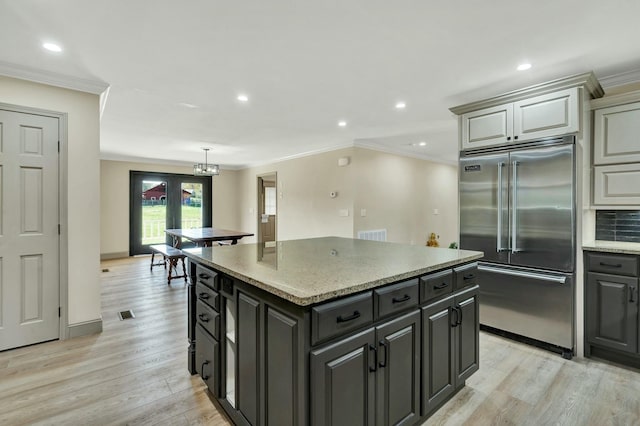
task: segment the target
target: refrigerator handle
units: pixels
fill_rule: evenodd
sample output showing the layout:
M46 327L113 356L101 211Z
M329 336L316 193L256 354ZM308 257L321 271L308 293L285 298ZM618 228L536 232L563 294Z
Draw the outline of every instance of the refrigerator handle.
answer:
M497 210L497 237L496 252L501 252L505 250L502 246L502 234L503 222L502 218L503 206L503 198L502 194L503 190L502 185L502 178L503 168L506 164L502 162L497 164L498 172L498 179Z
M511 233L512 239L511 248L511 252L515 254L516 253L523 251L517 247L517 213L518 209L517 204L518 200L517 193L518 195L517 188L517 169L519 162L514 160L512 163L512 172L513 176L512 187L512 208Z

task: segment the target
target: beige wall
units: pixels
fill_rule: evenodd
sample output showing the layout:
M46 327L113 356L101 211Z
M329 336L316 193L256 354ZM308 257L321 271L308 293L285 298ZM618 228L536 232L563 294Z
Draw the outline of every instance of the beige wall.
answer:
M67 317L70 325L101 319L99 267L100 215L99 206L100 170L99 153L99 96L0 76L0 102L21 106L44 109L68 114L66 158L68 164L62 164L61 173L67 173L67 187L62 189L67 198L66 209L68 213L67 223L62 225L68 241L67 264L62 266L67 269L68 308Z
M447 247L451 242L458 241L458 204L457 167L450 165L400 156L356 147L353 162L356 178L354 229L356 233L363 230L387 229L387 240L393 242L424 245L430 232L439 235L440 246ZM366 216L361 216L361 209L366 209Z
M353 238L359 230L387 229L388 241L415 244L425 244L429 231L439 234L441 247L458 240L457 167L360 148L348 148L242 170L238 173L240 198L239 205L241 230L257 233L257 176L273 172L277 173L278 197L277 239L282 240L333 235ZM337 165L340 157L349 157L350 165L342 167ZM348 210L349 217L343 217L339 215L340 210ZM329 194L334 190L338 196L332 199ZM366 216L360 216L362 209L366 209ZM254 242L254 237L241 242ZM433 209L438 209L438 215L433 215Z
M101 212L100 235L101 233L100 252L104 258L127 256L129 251L129 193L130 179L129 174L130 170L183 174L191 174L194 170L189 166L180 166L159 164L101 160L100 180L101 196L100 204ZM237 215L236 178L236 170L221 170L220 175L213 178L212 191L213 203L212 222L215 227L234 229L238 227Z
M353 236L353 177L354 169L350 167L338 167L337 158L353 155L353 147L275 163L270 165L245 169L238 172L239 213L240 229L257 234L257 176L277 172L277 239L282 240L323 236L327 235L349 237ZM338 212L346 209L349 213L349 217L339 217ZM256 237L242 239L242 242L255 242ZM338 192L338 196L332 199L329 195L332 190Z

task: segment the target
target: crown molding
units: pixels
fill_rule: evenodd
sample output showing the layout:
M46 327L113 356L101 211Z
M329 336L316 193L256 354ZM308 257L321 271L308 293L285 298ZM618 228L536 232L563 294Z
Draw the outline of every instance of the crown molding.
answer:
M584 87L590 95L591 98L599 98L605 95L601 85L596 78L593 72L587 72L542 83L516 90L483 100L470 103L449 108L451 112L458 115L506 103L514 102L535 96L573 87Z
M626 85L627 84L635 83L640 81L640 69L636 69L621 73L599 78L600 83L605 89L608 88Z
M66 75L37 69L29 67L6 62L0 60L0 75L49 85L93 94L100 95L108 89L110 85L104 82L76 77Z

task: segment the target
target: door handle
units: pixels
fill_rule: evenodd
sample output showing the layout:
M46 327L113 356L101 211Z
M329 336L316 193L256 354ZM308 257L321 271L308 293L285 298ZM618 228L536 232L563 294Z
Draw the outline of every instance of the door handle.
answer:
M462 324L463 312L460 306L456 306L455 308L458 314L457 325L461 325Z
M203 322L208 322L209 320L208 316L205 314L202 314L198 315L198 318Z
M449 325L454 328L458 326L458 312L456 308L457 307L452 307L451 310L452 316L452 320L454 316L453 314L455 313L455 320Z
M211 296L207 293L199 293L199 295L198 295L200 299L204 300L208 300L210 297Z
M435 285L433 287L434 290L438 290L446 288L448 285L448 283L447 282L443 282L443 283Z
M373 351L373 358L374 360L373 367L369 366L369 372L374 372L377 370L378 358L377 354L377 350L375 346L371 344L369 344L369 350L372 351Z
M517 204L518 200L517 195L518 195L517 186L518 178L517 180L518 161L512 161L512 171L513 175L512 186L512 224L511 229L512 237L511 252L514 254L521 251L521 250L517 248Z
M635 286L631 286L629 287L630 297L629 302L631 303L635 303L634 294L636 292L637 288Z
M387 342L384 339L379 342L380 347L384 347L385 351L384 352L384 356L383 361L380 361L378 365L381 369L382 368L386 367L387 362L388 348Z
M606 267L617 268L621 268L622 266L622 264L611 264L603 262L600 262L600 265Z
M502 189L502 178L503 168L506 164L502 162L498 164L498 173L497 204L497 231L496 252L500 252L504 251L502 244L502 228L503 224L502 217L503 204Z
M209 361L204 361L201 366L201 378L204 380L208 380L209 378L209 376L205 375L204 371L204 367L209 364Z

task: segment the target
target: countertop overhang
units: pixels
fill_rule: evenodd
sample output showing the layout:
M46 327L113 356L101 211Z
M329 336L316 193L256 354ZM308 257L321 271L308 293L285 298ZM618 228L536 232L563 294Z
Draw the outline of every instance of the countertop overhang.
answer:
M355 293L479 259L483 256L482 252L401 244L334 237L279 241L269 244L260 243L184 249L185 255L191 260L232 276L300 306L306 306Z
M593 241L587 242L582 245L583 250L588 251L615 253L636 255L640 255L640 243L616 241L611 241L597 240Z

